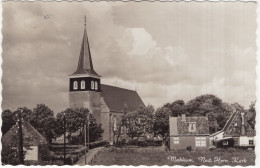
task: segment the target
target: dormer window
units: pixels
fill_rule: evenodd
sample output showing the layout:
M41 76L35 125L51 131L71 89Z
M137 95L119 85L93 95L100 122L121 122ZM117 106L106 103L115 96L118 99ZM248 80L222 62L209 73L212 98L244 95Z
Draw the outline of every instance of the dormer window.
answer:
M189 132L195 132L196 130L196 122L189 122Z
M85 81L81 81L81 89L85 89Z
M73 83L73 89L76 90L78 89L78 83L79 82L75 81Z
M91 81L91 89L94 89L94 81Z
M98 90L98 84L96 80L95 83L95 90Z

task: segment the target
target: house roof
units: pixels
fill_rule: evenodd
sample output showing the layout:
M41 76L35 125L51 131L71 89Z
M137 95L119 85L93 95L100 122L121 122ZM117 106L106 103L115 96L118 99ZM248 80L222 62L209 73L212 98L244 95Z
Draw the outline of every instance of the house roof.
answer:
M210 135L210 136L214 136L219 134L223 132L223 130L219 130L221 131L218 131Z
M22 124L23 140L24 146L37 146L42 144L46 144L48 143L46 139L29 123L25 121L23 121ZM2 138L2 144L4 145L17 146L18 142L18 129L17 125L14 125Z
M183 121L181 117L171 117L176 119L170 121L176 121L176 123L175 124L171 124L171 127L177 126L176 134L177 133L179 135L198 135L202 134L205 135L209 135L209 126L207 117L185 117L185 121L184 119ZM196 127L195 131L191 132L189 130L189 123L196 123Z
M226 123L221 131L226 131L229 126L232 122L234 118L235 117L237 112L235 112L237 111L233 112Z
M124 110L125 106L127 107L127 111L132 111L136 110L141 106L145 106L143 102L137 92L133 90L130 90L113 86L106 85L102 84L101 87L101 94L104 99L105 102L110 110L110 111L114 111L121 112Z
M241 112L237 111L236 111L234 112L233 112L223 129L224 133L223 136L226 137L236 137L241 136L242 118L244 119L245 135L251 137L256 135L255 131L249 124L246 119L242 116Z
M88 74L94 76L99 77L101 76L97 74L94 69L93 66L91 55L89 43L87 34L86 25L86 17L85 20L85 25L83 37L79 58L77 70L71 75L75 75Z

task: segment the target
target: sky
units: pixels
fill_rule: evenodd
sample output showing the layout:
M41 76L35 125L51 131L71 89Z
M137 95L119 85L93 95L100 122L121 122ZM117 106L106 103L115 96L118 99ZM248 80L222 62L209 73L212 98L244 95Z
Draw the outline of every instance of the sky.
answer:
M69 80L68 76L76 70L84 28L84 16L87 16L87 28L93 63L95 71L102 76L101 83L136 90L146 105L150 104L159 107L166 103L181 99L186 102L203 94L213 94L229 103L237 102L247 108L255 100L256 82L256 3L252 2L147 2L3 2L3 26L2 57L3 61L2 68L3 72L2 83L3 88L2 95L2 110L8 109L15 110L19 107L35 108L37 104L44 103L57 113L69 107L68 97L69 91Z

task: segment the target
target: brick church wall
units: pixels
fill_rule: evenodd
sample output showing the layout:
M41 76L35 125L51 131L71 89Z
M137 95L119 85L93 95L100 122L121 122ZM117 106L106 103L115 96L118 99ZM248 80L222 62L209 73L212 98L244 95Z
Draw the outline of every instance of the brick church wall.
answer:
M101 119L101 112L100 105L101 107L100 101L100 97L101 93L100 92L86 91L83 91L79 92L70 92L69 95L69 99L70 107L73 108L78 108L85 107L89 109L92 114L93 112L94 117L95 117L98 124L102 123L101 122L100 117Z
M71 92L69 93L69 97L70 107L73 108L78 108L85 107L89 109L91 113L93 113L94 116L96 120L97 124L103 124L101 126L104 131L103 134L103 139L106 140L110 141L110 137L109 135L111 130L111 137L113 137L113 135L112 128L109 132L109 128L113 125L108 123L112 120L109 119L109 111L110 111L103 99L100 92L86 91L82 91L80 92Z

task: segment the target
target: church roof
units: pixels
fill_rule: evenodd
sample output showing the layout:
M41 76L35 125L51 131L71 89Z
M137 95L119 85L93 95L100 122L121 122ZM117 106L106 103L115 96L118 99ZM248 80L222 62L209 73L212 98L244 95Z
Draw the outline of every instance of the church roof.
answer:
M113 111L122 112L125 106L127 107L127 111L132 111L136 110L141 106L145 106L143 102L137 92L133 90L130 90L113 86L106 85L102 84L101 87L101 94L104 99L105 102L110 110L111 111Z
M25 121L23 121L22 124L23 140L24 146L37 146L42 144L46 144L48 143L46 139L29 123ZM17 146L18 142L18 129L17 125L14 125L2 138L2 144L4 145Z
M89 43L87 34L86 25L86 16L85 19L85 25L83 37L81 47L79 58L77 70L71 75L75 75L88 74L93 76L100 77L95 71L93 67L93 65L91 55Z

